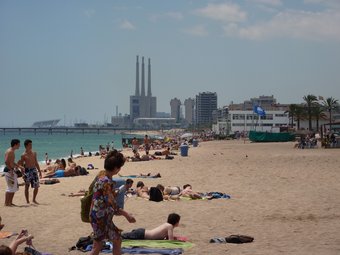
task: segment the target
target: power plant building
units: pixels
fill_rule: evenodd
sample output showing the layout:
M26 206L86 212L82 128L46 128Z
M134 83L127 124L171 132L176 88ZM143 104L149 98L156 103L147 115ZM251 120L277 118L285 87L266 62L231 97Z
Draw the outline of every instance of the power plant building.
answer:
M147 94L145 91L145 70L144 57L142 57L141 72L139 70L140 65L139 62L139 56L136 57L136 78L135 91L135 95L130 96L130 119L132 123L135 118L156 118L157 98L152 96L151 87L151 62L149 57L148 61L148 66L147 89ZM140 85L140 73L141 75L141 88Z

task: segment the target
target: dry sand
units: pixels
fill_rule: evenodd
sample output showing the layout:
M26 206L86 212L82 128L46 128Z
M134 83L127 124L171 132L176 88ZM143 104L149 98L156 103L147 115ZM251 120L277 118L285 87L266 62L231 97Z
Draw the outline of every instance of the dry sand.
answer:
M148 162L127 162L121 171L122 175L145 173L161 173L162 179L142 179L149 186L160 183L164 185L181 185L191 183L196 191L216 191L225 192L231 195L231 200L219 199L208 201L182 201L157 203L135 198L128 198L125 209L136 217L138 223L130 224L121 216L113 219L120 228L127 230L137 227L151 228L165 221L169 213L176 212L182 216L180 227L174 230L176 234L187 236L196 246L184 253L188 254L340 254L340 150L332 149L293 149L293 143L252 143L240 141L212 141L202 143L196 148L190 148L188 157L176 156L174 160L156 160ZM4 208L5 179L0 177L0 214L5 224L4 231L19 231L27 228L35 237L33 243L38 250L55 254L68 254L68 248L74 245L78 239L91 233L91 226L80 221L80 197L61 196L88 187L98 170L92 170L89 176L70 177L61 179L61 183L53 185L41 185L38 197L39 205L25 205L23 186L15 195L14 200L18 207ZM244 234L254 236L255 242L247 244L209 244L210 238L227 236L231 234ZM85 166L90 162L102 170L103 160L96 157L78 159L77 163ZM7 245L12 239L0 241ZM69 254L84 254L78 251L73 251Z

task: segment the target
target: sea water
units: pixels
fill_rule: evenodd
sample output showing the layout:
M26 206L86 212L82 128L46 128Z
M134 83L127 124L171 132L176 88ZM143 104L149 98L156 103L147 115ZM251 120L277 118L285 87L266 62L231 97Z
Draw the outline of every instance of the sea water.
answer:
M35 134L31 132L21 133L10 132L5 134L0 134L0 173L3 169L4 165L4 156L5 152L9 147L12 139L20 139L20 148L16 150L15 157L17 162L24 150L24 141L28 139L32 140L33 151L37 152L37 158L40 163L45 163L45 153L48 153L48 158L54 160L58 158L66 158L70 157L71 153L75 156L80 155L81 146L83 149L86 156L89 152L94 153L99 150L99 144L105 147L109 144L110 148L122 149L122 136L126 137L126 135L118 134L114 134L113 132L99 133L100 134L94 133L55 133L51 134L43 133L37 133Z

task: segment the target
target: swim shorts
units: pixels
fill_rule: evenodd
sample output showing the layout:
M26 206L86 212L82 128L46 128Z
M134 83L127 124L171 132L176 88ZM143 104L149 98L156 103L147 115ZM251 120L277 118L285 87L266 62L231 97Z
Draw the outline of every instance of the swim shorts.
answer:
M143 228L137 228L139 229L135 229L130 232L122 233L122 238L125 239L141 240L145 239L145 229Z
M40 186L39 181L38 172L36 168L25 168L25 172L23 176L23 178L25 182L26 185L31 185L32 188L38 188Z
M18 186L17 175L13 170L9 170L11 171L5 173L5 177L7 185L6 193L7 192L12 193L16 193L14 192L18 191Z

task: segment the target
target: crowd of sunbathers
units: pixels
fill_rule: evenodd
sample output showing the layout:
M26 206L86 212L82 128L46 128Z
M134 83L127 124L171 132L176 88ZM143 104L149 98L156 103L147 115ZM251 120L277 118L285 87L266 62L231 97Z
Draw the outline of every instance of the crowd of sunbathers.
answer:
M192 186L189 184L185 184L182 189L178 186L169 186L165 187L161 184L158 184L155 188L159 190L160 190L161 194L162 194L163 200L176 200L182 198L180 197L185 197L193 199L202 199L202 193L197 192L192 190ZM152 188L147 187L142 181L138 181L136 187L136 195L141 198L150 199L150 189Z
M73 158L68 158L67 163L66 164L66 160L62 158L63 159L57 159L54 164L51 164L47 166L46 167L43 171L44 173L43 177L45 178L62 177L69 177L73 176L86 175L86 169L85 172L82 166L76 164L72 159ZM92 166L87 168L89 169L93 169L94 168L92 164L88 164Z

